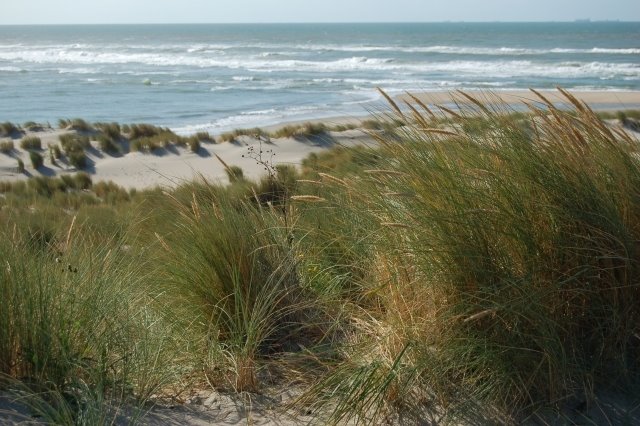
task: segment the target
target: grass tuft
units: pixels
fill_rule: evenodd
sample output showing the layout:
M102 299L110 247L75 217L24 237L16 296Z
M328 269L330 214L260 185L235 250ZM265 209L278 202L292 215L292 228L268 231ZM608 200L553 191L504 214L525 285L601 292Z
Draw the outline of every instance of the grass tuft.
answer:
M35 151L29 151L29 155L31 163L34 169L38 169L43 166L44 162L44 160L41 154Z
M13 152L15 148L14 144L12 140L8 140L4 141L0 141L0 151L4 154L9 154Z
M41 139L38 137L32 136L31 136L23 138L20 142L20 147L25 150L41 150L42 146Z

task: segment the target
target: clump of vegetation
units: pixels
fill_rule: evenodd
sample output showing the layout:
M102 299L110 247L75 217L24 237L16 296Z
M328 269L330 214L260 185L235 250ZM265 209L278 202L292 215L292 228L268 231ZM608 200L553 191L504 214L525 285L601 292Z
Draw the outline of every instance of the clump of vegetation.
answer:
M70 424L107 418L115 401L128 407L185 386L185 377L231 391L265 391L260 372L268 371L272 379L295 377L305 392L295 403L328 424L401 422L413 424L433 417L443 422L518 424L531 415L545 419L546 411L562 409L557 401L589 401L614 386L623 393L639 383L640 271L639 260L640 219L638 142L622 132L612 132L592 111L566 93L575 111L560 111L540 97L545 106L526 115L511 114L507 106L487 108L470 95L453 116L446 109L405 113L394 105L377 133L378 147L338 148L309 156L301 169L276 163L270 150L251 146L245 155L265 169L265 176L255 182L244 177L241 168L224 164L231 184L225 186L199 181L164 190L128 191L110 182L91 185L89 176L32 179L24 182L0 182L0 218L0 293L0 372L14 381L7 389L33 404L45 423Z
M632 114L632 111L627 112L623 111L619 111L616 116L622 126L632 131L636 132L640 132L640 119L636 119L630 118L628 114Z
M130 196L128 192L123 188L119 186L112 182L101 181L97 183L92 187L94 194L101 199L106 203L114 205L125 202L130 200Z
M91 132L95 129L88 122L83 119L79 118L75 118L73 119L60 119L58 122L58 127L61 129L65 129L74 130L80 132Z
M201 145L200 144L200 139L196 136L192 136L187 139L187 143L189 146L190 151L196 153L200 150Z
M220 133L219 140L221 142L234 142L236 138L233 132L225 132L221 134Z
M638 355L629 333L640 312L625 301L638 298L640 284L633 241L638 237L635 223L640 216L629 217L625 211L640 209L629 187L640 184L640 162L630 159L637 143L623 135L613 135L593 112L565 92L566 99L575 105L577 118L547 104L528 119L536 123L537 133L512 116L484 107L474 98L457 113L455 130L441 130L430 124L430 115L416 115L411 121L396 108L398 121L408 123L397 136L401 142L380 133L381 159L377 166L360 174L370 182L352 190L348 180L331 178L336 187L344 187L351 198L368 186L358 205L369 205L381 234L372 244L375 260L363 268L371 267L357 303L376 307L354 316L352 340L359 342L333 373L322 379L308 401L322 399L335 403L334 420L382 418L395 410L421 417L428 408L414 403L435 393L436 401L448 401L447 413L469 415L475 405L496 409L503 421L516 422L529 409L613 385L637 383L637 363L632 367L628 360Z
M271 134L272 137L277 138L285 138L308 137L318 135L326 132L328 129L324 123L317 123L308 122L298 125L287 125L280 128Z
M14 124L10 122L2 122L4 123L0 123L0 137L13 137L18 134L20 133L20 129Z
M131 124L129 127L128 135L130 139L148 138L156 136L161 134L172 133L169 129L151 125L147 124Z
M22 174L25 173L25 167L24 163L22 159L18 158L17 163L17 172Z
M60 143L62 148L65 152L69 150L82 150L86 149L90 147L90 141L89 137L85 135L71 134L65 134L59 136Z
M121 130L121 126L115 122L110 123L94 123L94 127L98 130L105 136L109 138L115 142L119 141L122 137Z
M49 149L53 156L56 160L60 159L62 157L62 153L60 148L59 145L55 144L51 144L53 145L49 145Z
M640 110L634 109L626 109L628 110L614 111L605 111L597 112L598 117L602 119L616 119L621 120L622 117L640 120Z
M116 142L110 136L103 134L97 135L97 140L101 150L105 152L112 153L117 153L120 149Z
M22 139L21 139L20 143L20 147L25 150L42 150L42 145L40 137L30 136Z
M0 151L4 154L9 154L14 151L15 147L13 141L11 140L7 140L5 141L1 141L0 144Z
M90 142L87 136L72 134L68 134L64 135L60 135L59 138L61 145L68 159L69 163L79 170L84 169L87 165L87 158L85 152L86 148L90 147Z
M195 136L199 141L207 143L215 143L215 138L208 133L208 132L203 131L195 133Z
M73 184L69 185L68 186L78 190L84 190L89 189L93 186L91 178L89 174L85 172L77 172L73 177Z
M22 127L27 130L32 132L36 132L41 131L46 127L44 125L37 123L33 121L29 121L24 123Z
M39 152L33 151L29 151L29 154L32 165L34 169L38 169L43 166L44 162L44 160L42 156Z
M256 127L257 128L241 129L243 128L236 129L231 132L222 133L219 137L220 142L232 142L236 141L239 136L245 136L254 138L259 139L268 139L270 135L267 132L260 128Z
M371 131L384 131L388 133L392 133L396 128L404 126L407 120L406 118L398 119L400 118L395 118L383 117L385 118L363 120L361 123L361 127L366 130ZM441 122L447 119L445 117L441 117L440 120Z
M359 127L357 124L353 123L344 123L346 124L341 124L335 125L330 128L331 131L340 132L357 129Z
M370 130L381 130L383 126L382 125L381 121L373 119L366 119L368 120L363 120L360 124L363 129Z
M70 164L79 170L87 167L87 159L86 154L82 151L74 151L67 152L67 157Z
M130 142L130 147L131 151L136 151L151 152L155 150L161 149L166 147L175 141L179 141L182 143L181 139L175 135L171 133L165 133L163 134L159 134L155 136L149 137L143 137L136 139L132 139Z
M159 149L164 148L172 143L184 145L188 142L185 139L175 134L174 132L167 128L159 127L146 124L132 124L130 127L129 137L130 141L130 149L133 151L145 151L150 152Z
M299 126L287 125L282 127L271 133L272 137L277 139L280 138L289 138L294 137L296 136L299 129Z
M57 163L53 149L50 146L49 149L49 160L52 165L57 165Z
M230 183L235 183L244 180L244 175L243 170L242 168L238 166L233 165L231 166L230 166L225 169L228 179Z
M311 123L313 122L307 122L302 125L301 130L301 135L306 136L311 136L321 134L327 131L327 128L325 124L321 122Z

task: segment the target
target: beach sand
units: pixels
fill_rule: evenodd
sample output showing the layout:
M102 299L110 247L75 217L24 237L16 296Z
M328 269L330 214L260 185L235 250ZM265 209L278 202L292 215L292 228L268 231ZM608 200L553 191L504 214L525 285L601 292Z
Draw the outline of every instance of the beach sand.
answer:
M90 162L86 170L91 176L93 181L111 181L126 188L173 187L201 176L211 181L225 183L227 179L224 166L215 156L219 156L227 164L242 167L245 178L258 179L264 172L264 168L254 159L247 156L249 147L254 146L259 150L260 141L243 135L234 143L203 144L198 152L194 153L183 147L175 146L151 153L131 152L113 155L100 151L96 143L86 152ZM298 165L311 153L323 151L338 145L347 146L373 143L371 137L364 131L356 129L339 132L330 132L308 138L289 138L273 139L268 143L262 142L262 151L272 150L274 154L271 161L275 165L281 164ZM59 143L59 136L70 131L55 129L46 129L38 132L27 132L25 136L37 136L42 139L43 149L41 153L45 158L44 166L37 170L33 169L27 152L19 148L19 139L14 139L15 150L8 154L0 153L0 181L26 180L31 176L54 176L77 171L60 160L55 166L49 163L47 145ZM619 110L640 108L640 92L593 91L573 93L577 98L600 110ZM532 92L523 90L492 92L469 92L482 101L499 102L514 106L539 101ZM450 104L455 101L466 102L457 92L426 92L415 95L428 104ZM364 117L340 117L311 120L331 125L357 123ZM568 104L567 100L557 91L543 91L544 96L554 103ZM18 173L17 169L18 157L24 162L26 173ZM273 130L291 123L283 123L264 129ZM405 95L395 98L399 100L407 99Z

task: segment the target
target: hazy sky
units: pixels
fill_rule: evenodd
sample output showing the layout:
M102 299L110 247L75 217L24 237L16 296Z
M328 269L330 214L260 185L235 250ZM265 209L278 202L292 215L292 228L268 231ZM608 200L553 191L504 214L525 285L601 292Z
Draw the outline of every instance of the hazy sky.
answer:
M405 0L83 0L3 0L0 24L126 23L255 22L345 22L462 21L563 21L588 18L595 20L618 19L629 21L640 21L640 0Z

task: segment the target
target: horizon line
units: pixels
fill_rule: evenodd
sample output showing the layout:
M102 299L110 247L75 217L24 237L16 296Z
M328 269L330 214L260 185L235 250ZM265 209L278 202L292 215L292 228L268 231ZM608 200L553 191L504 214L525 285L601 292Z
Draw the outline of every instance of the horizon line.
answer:
M75 23L71 22L61 23L0 23L0 27L21 26L76 26L139 25L283 25L287 24L292 25L313 25L321 24L325 25L362 24L433 24L456 23L478 24L485 23L577 23L640 23L640 20L608 19L597 19L583 18L585 19L561 20L536 20L532 21L526 20L481 20L477 21L457 20L421 21L304 21L288 22L282 21L264 22L254 21L232 22L110 22L88 23Z

